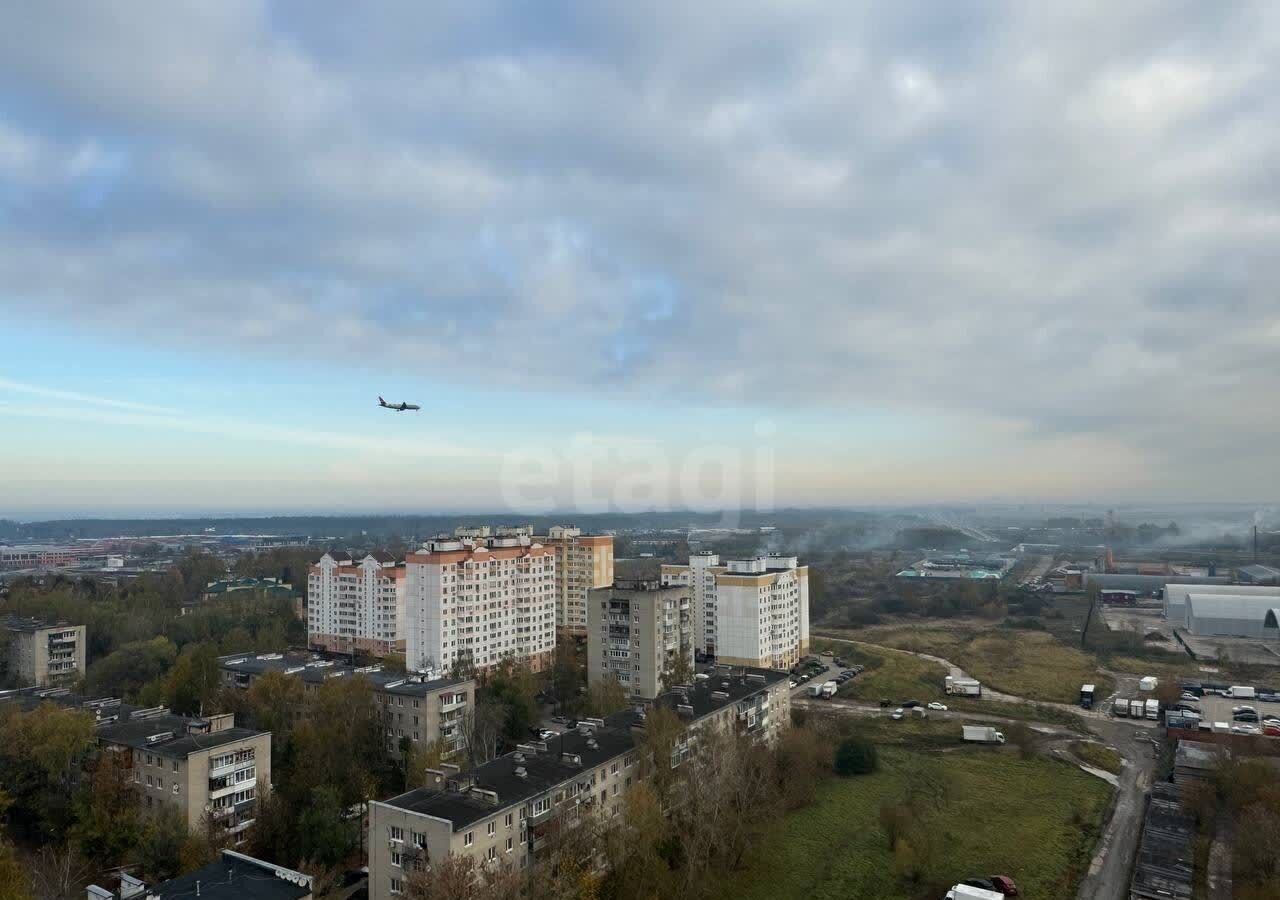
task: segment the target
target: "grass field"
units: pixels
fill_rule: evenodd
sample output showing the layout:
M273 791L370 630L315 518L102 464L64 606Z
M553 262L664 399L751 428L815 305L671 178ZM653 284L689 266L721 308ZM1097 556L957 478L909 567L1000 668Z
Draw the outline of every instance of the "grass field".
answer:
M945 627L874 626L842 633L849 638L946 658L994 690L1034 700L1073 704L1077 702L1080 684L1095 683L1102 697L1112 690L1112 680L1098 671L1099 663L1093 656L1061 642L1049 633L1032 630L993 628L981 630L965 626Z
M723 900L774 900L781 897L803 897L812 900L913 900L919 897L941 898L947 886L972 875L1007 874L1017 882L1028 900L1069 897L1089 859L1110 791L1104 783L1067 764L1042 758L1024 760L1011 753L986 749L927 754L886 746L880 751L881 770L874 775L828 781L820 790L816 803L777 822L746 869L724 880L718 895ZM901 803L910 784L922 780L922 770L930 770L928 781L947 785L942 800L925 805L917 823L915 858L923 863L924 879L909 886L896 875L904 856L891 853L878 819L881 805Z
M1091 741L1075 741L1070 746L1071 752L1083 762L1098 769L1117 774L1121 771L1123 764L1121 755L1116 751L1102 744Z

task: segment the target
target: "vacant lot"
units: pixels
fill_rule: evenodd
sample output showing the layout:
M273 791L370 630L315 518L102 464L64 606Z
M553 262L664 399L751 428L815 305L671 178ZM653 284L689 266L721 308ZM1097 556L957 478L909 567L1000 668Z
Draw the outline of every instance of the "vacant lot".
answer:
M842 645L837 652L845 662L861 664L867 667L863 673L840 687L840 697L875 702L882 698L888 698L897 703L911 698L925 702L944 697L944 681L947 671L943 666L911 655L892 651Z
M1086 764L1117 775L1123 767L1123 759L1117 751L1097 742L1087 741L1075 741L1070 746L1071 753Z
M849 638L946 658L995 690L1029 699L1073 704L1077 702L1081 683L1095 683L1104 698L1112 689L1111 679L1099 673L1099 663L1093 656L1060 641L1048 633L1034 630L999 628L982 630L960 627L875 626L841 633Z
M1027 898L1069 898L1089 859L1110 789L1102 782L1066 764L1046 759L1023 760L1011 753L985 749L926 754L885 746L880 752L881 770L876 775L830 780L821 790L816 804L778 821L747 869L724 881L719 896L725 900L772 900L779 897L804 897L810 900L885 900L941 897L948 885L971 875L1006 874L1014 878ZM941 785L943 793L922 804L897 852L891 852L879 819L882 806L903 804L911 784ZM901 876L912 869L921 873L914 882Z

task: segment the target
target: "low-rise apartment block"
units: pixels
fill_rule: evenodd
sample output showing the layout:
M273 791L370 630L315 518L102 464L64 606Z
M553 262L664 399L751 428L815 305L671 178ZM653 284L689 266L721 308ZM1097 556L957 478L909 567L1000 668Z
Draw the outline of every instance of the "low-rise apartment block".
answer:
M271 787L271 733L236 727L231 713L199 717L176 715L164 707L140 708L113 698L84 698L65 688L28 689L0 692L0 703L12 703L29 710L47 702L82 711L93 717L95 741L103 753L117 754L131 776L140 806L145 810L173 809L192 831L207 827L224 830L232 842L239 842L255 819L259 793Z
M149 885L126 873L121 873L119 888L114 891L90 884L86 893L87 900L224 900L312 900L313 876L229 850L222 850L218 860L170 880Z
M422 747L439 741L446 755L461 752L466 746L462 720L468 709L474 709L475 683L472 679L429 679L421 675L390 672L379 666L353 667L304 653L233 654L219 658L222 682L227 687L247 690L266 673L275 672L299 679L307 692L316 690L329 679L363 677L370 683L383 722L388 750L397 758L403 742Z
M50 623L31 618L9 617L0 622L7 633L8 642L9 670L22 684L41 686L64 686L72 684L84 675L86 663L86 626L61 623Z
M676 670L683 660L687 672L692 674L694 663L693 618L689 588L685 586L663 586L659 580L617 580L609 587L591 590L588 605L588 682L593 685L614 677L634 698L653 699L665 690L664 675Z
M773 668L792 668L809 650L809 625L808 567L799 564L797 557L770 555L721 563L714 553L691 554L689 565L662 565L660 578L664 584L690 586L700 648L725 664Z
M614 581L614 541L612 536L583 534L580 528L573 526L552 526L545 536L538 536L535 540L554 550L556 561L556 627L559 635L577 638L586 637L588 632L588 599L590 590L608 587Z
M642 760L645 716L644 707L600 719L582 721L578 728L544 742L523 743L517 750L463 773L448 769L432 772L432 783L388 800L369 804L369 897L373 900L389 900L403 893L411 875L453 855L470 856L480 864L518 870L537 864L553 823L590 815L612 818L621 815L625 790L643 776ZM676 751L682 759L695 752L699 737L714 729L772 740L790 723L790 697L786 672L719 668L654 701L673 708L688 726Z
M420 551L407 555L407 663L411 670L433 673L449 671L455 663L463 660L482 672L508 660L527 664L536 672L550 665L555 645L555 554L521 529L493 535L485 534L441 537L427 542Z
M351 654L358 653L381 656L405 652L405 606L406 568L390 554L381 552L369 553L357 559L345 551L330 550L309 570L307 597L308 645L314 649Z

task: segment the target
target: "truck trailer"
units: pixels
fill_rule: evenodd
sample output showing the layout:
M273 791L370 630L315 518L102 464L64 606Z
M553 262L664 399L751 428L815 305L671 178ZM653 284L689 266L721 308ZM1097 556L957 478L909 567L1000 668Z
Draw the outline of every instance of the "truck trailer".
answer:
M1148 699L1145 703L1145 719L1159 721L1160 707L1159 701L1152 699Z
M965 678L948 675L944 680L945 692L949 695L974 696L981 696L982 689L980 681L970 678Z
M1094 704L1096 689L1095 684L1086 684L1081 687L1079 702L1082 709L1091 709Z
M837 681L826 681L821 687L821 697L829 699L834 697L838 688Z
M1145 715L1145 704L1142 699L1130 700L1129 709L1129 715L1131 718L1142 719Z
M1127 717L1129 709L1129 699L1117 697L1113 700L1112 709L1112 715L1120 717Z
M1005 900L1004 895L998 892L976 887L961 884L957 884L946 893L946 900Z
M1005 736L992 726L972 725L963 725L963 739L970 742L993 743L1001 744L1005 743Z

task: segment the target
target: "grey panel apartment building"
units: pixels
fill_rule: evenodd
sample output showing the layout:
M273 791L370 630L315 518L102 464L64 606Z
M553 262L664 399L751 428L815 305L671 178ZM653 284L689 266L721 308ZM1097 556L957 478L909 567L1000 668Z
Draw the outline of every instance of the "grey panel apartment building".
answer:
M463 774L449 767L432 773L432 784L369 805L369 900L392 900L403 892L412 874L452 855L468 855L483 864L517 870L536 864L553 820L592 815L612 818L621 815L625 790L640 778L645 717L639 710L630 710L602 719L586 720L576 729L543 742L532 742ZM789 723L791 706L786 672L722 668L654 701L673 708L688 725L677 753L693 753L700 735L714 729L773 741Z
M664 691L663 676L673 670L682 659L687 665L687 671L692 672L694 661L694 628L690 587L681 585L663 586L659 580L617 579L611 587L591 590L587 606L588 681L594 685L610 677L616 678L632 698L653 699Z
M306 691L313 691L329 679L362 676L369 681L383 721L388 750L398 758L402 740L418 746L441 740L446 755L466 749L462 720L467 710L474 707L475 683L472 679L427 679L420 675L388 672L380 666L353 667L305 653L272 653L259 655L243 654L219 657L223 685L248 690L257 679L271 671L300 679Z
M32 618L8 617L0 623L8 633L9 668L22 684L41 686L68 686L74 684L85 672L86 626L46 622Z

